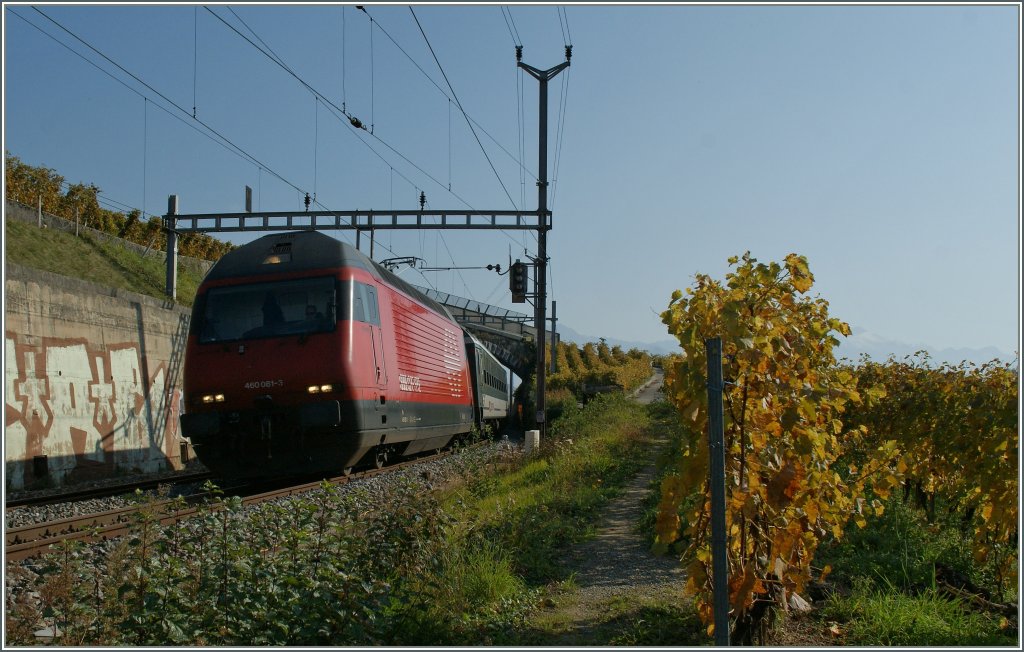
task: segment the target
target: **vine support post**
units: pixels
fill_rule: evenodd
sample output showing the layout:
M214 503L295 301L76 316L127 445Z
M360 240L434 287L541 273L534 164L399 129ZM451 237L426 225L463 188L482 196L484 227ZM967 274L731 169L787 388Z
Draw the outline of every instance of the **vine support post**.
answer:
M725 477L724 427L722 353L722 341L720 337L705 340L707 357L708 427L709 449L709 480L711 493L712 562L714 632L715 646L729 646L729 601L728 588Z

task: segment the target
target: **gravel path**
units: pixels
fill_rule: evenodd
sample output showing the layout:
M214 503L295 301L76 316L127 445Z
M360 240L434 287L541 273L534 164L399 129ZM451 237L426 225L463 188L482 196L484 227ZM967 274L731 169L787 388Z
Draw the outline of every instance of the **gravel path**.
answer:
M682 567L672 555L660 557L653 554L644 538L635 529L642 515L643 503L656 472L655 460L666 440L652 442L649 462L637 476L625 487L624 492L607 506L594 538L576 546L563 562L567 568L575 571L576 590L567 592L551 601L543 617L562 638L556 644L575 645L606 645L601 625L617 615L638 611L641 607L683 601L682 591L685 577ZM656 397L662 379L659 374L637 396L638 401L648 403Z

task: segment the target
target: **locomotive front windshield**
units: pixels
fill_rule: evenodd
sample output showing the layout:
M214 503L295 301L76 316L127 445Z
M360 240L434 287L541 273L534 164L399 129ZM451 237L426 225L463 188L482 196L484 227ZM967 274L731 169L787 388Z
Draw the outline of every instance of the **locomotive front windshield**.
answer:
M207 343L308 334L334 331L338 320L337 283L334 278L327 277L251 284L214 288L208 291L200 314L199 343Z

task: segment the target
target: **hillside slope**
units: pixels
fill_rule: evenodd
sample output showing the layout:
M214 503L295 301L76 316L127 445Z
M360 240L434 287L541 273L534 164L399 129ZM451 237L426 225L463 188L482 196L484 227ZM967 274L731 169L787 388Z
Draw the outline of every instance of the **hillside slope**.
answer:
M134 291L160 299L164 299L165 267L163 252L155 251L144 257L119 245L115 238L108 242L102 242L84 233L80 236L49 228L39 229L36 225L8 218L5 222L4 245L6 260L11 263L27 266L108 286ZM177 303L188 306L192 304L197 288L203 277L203 272L188 265L179 264Z

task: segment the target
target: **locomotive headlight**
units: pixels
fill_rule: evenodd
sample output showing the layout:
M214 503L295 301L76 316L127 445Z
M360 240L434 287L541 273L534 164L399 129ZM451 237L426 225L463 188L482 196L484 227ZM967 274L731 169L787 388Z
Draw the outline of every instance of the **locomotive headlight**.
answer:
M217 403L223 403L225 400L225 394L210 394L208 395L203 395L201 400L204 404Z
M334 391L333 385L329 384L324 384L322 385L313 385L308 387L307 390L309 394L328 393Z

